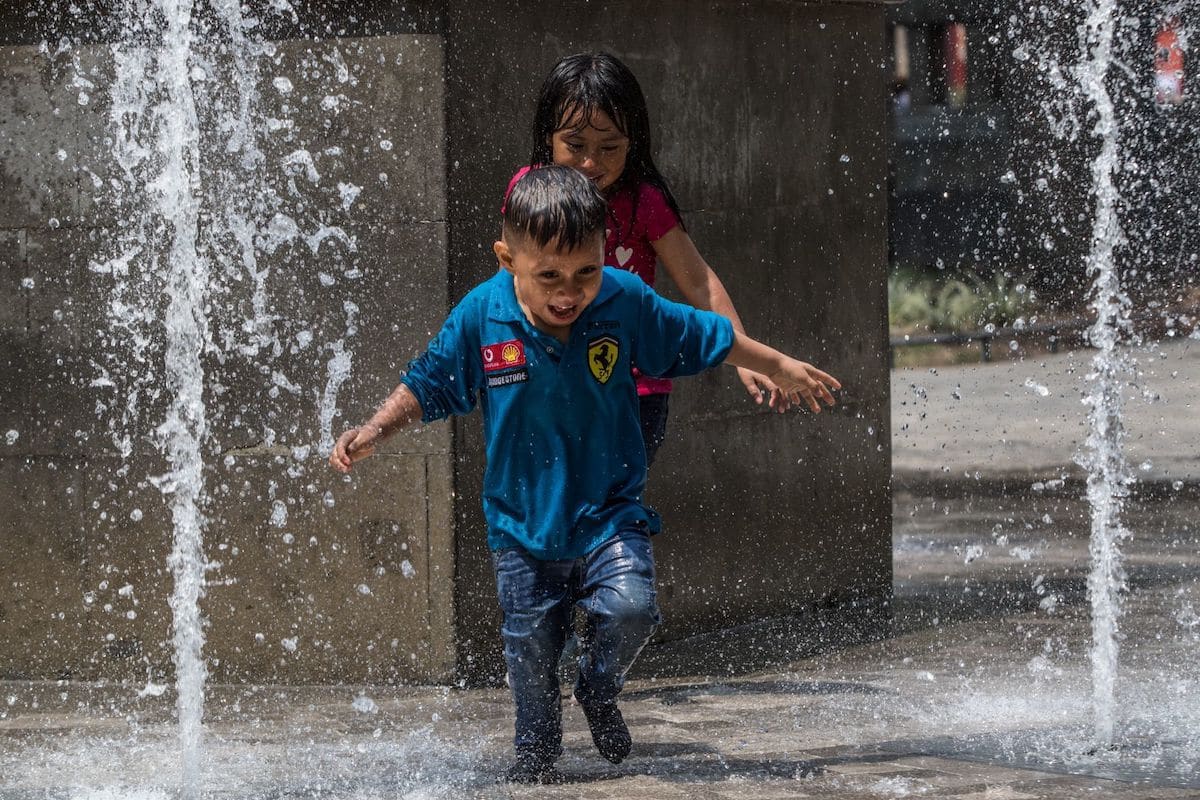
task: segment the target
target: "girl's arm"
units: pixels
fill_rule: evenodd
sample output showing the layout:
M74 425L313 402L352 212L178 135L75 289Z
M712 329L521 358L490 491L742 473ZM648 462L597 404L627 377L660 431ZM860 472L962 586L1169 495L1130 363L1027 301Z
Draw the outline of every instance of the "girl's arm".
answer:
M658 258L689 304L695 307L716 312L730 320L736 332L745 334L744 327L729 295L720 279L703 258L687 233L678 225L652 243ZM740 366L737 370L739 378L750 396L761 405L763 391L770 393L769 406L781 412L787 410L799 397L783 392L765 375Z

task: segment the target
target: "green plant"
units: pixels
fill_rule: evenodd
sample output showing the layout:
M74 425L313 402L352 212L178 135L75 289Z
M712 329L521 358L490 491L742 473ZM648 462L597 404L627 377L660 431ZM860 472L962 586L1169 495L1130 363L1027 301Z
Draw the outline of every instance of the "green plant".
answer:
M1037 299L1033 292L1026 289L1024 282L1003 271L997 271L989 279L967 269L955 276L923 273L910 269L898 269L889 275L889 324L892 329L901 332L923 330L943 332L976 330L990 324L1000 327L1012 325L1018 318L1037 311Z

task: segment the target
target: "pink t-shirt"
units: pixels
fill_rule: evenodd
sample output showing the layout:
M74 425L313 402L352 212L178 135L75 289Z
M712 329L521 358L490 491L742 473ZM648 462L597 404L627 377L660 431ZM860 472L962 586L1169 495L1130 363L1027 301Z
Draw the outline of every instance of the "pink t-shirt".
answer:
M626 187L619 190L608 198L605 257L607 265L633 272L651 286L655 285L657 256L652 243L680 224L680 219L671 208L661 190L649 183L643 183L634 188ZM638 395L665 394L671 392L671 381L639 374L637 379ZM505 202L516 182L531 169L527 166L521 168L512 178L505 192Z

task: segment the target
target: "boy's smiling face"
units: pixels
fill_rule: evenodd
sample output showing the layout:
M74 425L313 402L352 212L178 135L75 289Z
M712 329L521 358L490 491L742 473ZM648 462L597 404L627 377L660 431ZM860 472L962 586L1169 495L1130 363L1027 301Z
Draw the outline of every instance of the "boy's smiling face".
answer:
M555 241L543 247L518 234L495 242L493 249L502 267L513 275L516 298L526 317L535 328L564 342L568 339L571 326L596 297L601 284L604 253L602 236L596 235L591 243L569 250L559 250Z

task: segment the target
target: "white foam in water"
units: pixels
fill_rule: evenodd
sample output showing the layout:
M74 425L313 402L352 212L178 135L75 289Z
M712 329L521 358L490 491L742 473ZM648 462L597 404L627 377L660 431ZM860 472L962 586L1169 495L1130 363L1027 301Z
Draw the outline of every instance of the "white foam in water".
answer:
M104 789L79 789L73 790L67 795L72 800L171 800L171 794L158 790L102 788Z
M458 800L470 789L493 781L482 760L483 737L447 742L427 728L381 737L361 737L351 746L336 732L295 737L290 731L257 724L255 737L236 735L227 738L214 731L207 738L207 757L200 775L202 797L245 800L285 797L320 797L329 800L391 800L404 797ZM0 768L16 770L3 773L5 789L23 797L65 797L91 800L179 800L180 753L170 731L160 726L141 727L135 737L107 738L70 734L24 750L20 764L6 763L0 752Z

